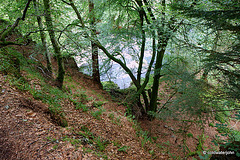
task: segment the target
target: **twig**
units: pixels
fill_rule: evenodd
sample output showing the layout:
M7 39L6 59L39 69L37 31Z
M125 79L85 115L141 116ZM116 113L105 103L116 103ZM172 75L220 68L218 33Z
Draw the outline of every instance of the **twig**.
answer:
M46 143L42 146L40 146L42 147L38 149L38 156L36 157L39 157L40 153L40 152L43 148L44 147L52 142L48 142Z
M159 112L165 107L168 102L169 104L169 102L177 92L176 90L168 99L163 106L159 109L157 113L161 113Z

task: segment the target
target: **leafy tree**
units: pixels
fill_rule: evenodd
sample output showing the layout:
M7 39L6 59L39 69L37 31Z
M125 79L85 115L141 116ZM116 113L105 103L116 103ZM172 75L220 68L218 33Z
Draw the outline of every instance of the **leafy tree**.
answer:
M204 77L208 74L212 75L216 79L218 79L219 84L222 84L222 87L226 94L229 95L228 98L239 99L240 97L240 61L239 56L240 58L239 47L240 41L239 37L240 33L239 24L240 23L239 18L240 9L239 1L235 0L227 1L213 0L215 1L207 1L207 6L200 2L188 1L188 5L181 2L178 2L173 5L173 8L179 11L186 16L193 19L198 19L197 24L198 25L206 26L206 30L211 30L211 36L215 37L211 43L213 47L203 47L192 43L188 41L185 41L188 46L192 47L205 54L205 58L202 60L205 64L205 68ZM202 43L198 41L197 43ZM209 34L205 36L209 36Z
M57 42L55 37L55 33L53 29L53 24L51 16L49 0L44 0L43 3L44 1L45 12L45 16L47 28L50 38L51 41L55 52L58 64L58 74L57 79L56 79L58 84L56 85L60 88L62 88L63 84L64 77L65 73L63 62L63 58L61 54L60 48L58 42Z
M172 35L177 29L179 25L173 17L174 16L168 17L166 16L166 12L169 12L169 8L165 1L162 1L160 6L157 7L162 11L160 13L156 12L156 15L160 14L162 15L156 18L150 6L150 1L145 1L137 0L135 1L128 1L129 3L125 1L117 1L118 4L127 8L134 8L135 12L139 12L139 21L141 33L141 38L142 40L141 45L141 49L139 59L139 64L137 73L137 77L134 76L133 72L129 69L124 61L124 58L121 53L117 51L113 54L109 53L109 51L99 41L96 36L91 36L85 31L85 36L92 41L94 41L99 48L107 55L107 57L119 64L129 75L137 89L137 94L136 96L138 100L141 111L144 115L148 111L156 112L157 108L157 102L159 82L160 76L161 78L160 72L162 67L163 59L167 44ZM146 38L145 33L145 28L144 30L145 25L149 25L151 29L150 33L153 37L153 53L152 58L148 67L147 73L145 79L145 80L141 85L141 78L143 61L144 55ZM152 92L150 97L150 107L149 105L149 101L145 91L145 88L148 82L150 73L151 73L153 62L154 64L155 55L156 53L156 62L154 72L154 80L152 88ZM69 0L69 2L63 1L72 7L75 12L82 27L82 28L86 30L87 28L82 17L75 4L73 0ZM139 94L142 94L145 104L145 108L141 107ZM115 57L117 56L122 57L122 60ZM152 27L154 26L160 26L158 27ZM156 42L156 37L157 39L157 45ZM115 2L114 0L110 2Z
M39 7L36 0L33 0L34 7L36 12L37 20L39 28L40 34L41 39L44 50L45 55L47 64L47 68L51 75L52 71L51 58L48 51L46 38L44 30L41 16L38 14L40 14L39 11Z
M25 6L22 16L17 18L13 24L8 26L2 31L1 30L0 39L0 46L1 48L5 46L12 45L21 45L22 43L15 42L11 41L6 41L6 37L19 25L19 23L21 20L24 21L26 17L27 12L29 8L30 4L32 0L28 0Z

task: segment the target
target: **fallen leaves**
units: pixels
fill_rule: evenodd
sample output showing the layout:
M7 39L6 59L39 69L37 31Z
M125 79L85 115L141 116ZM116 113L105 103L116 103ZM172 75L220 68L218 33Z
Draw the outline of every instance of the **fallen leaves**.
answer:
M35 117L36 115L36 113L29 111L31 112L27 112L26 115L31 117Z

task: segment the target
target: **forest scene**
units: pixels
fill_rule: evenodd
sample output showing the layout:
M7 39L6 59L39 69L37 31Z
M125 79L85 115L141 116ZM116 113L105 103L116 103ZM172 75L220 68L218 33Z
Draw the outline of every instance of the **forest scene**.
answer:
M169 160L240 160L240 0L103 0L0 0L0 160L31 160L44 159L75 160Z

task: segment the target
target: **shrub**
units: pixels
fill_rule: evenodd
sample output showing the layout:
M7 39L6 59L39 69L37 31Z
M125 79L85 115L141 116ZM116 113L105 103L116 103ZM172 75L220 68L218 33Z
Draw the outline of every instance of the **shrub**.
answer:
M120 89L120 87L115 83L111 81L104 81L106 82L102 82L103 88L103 89L108 91L112 89Z

